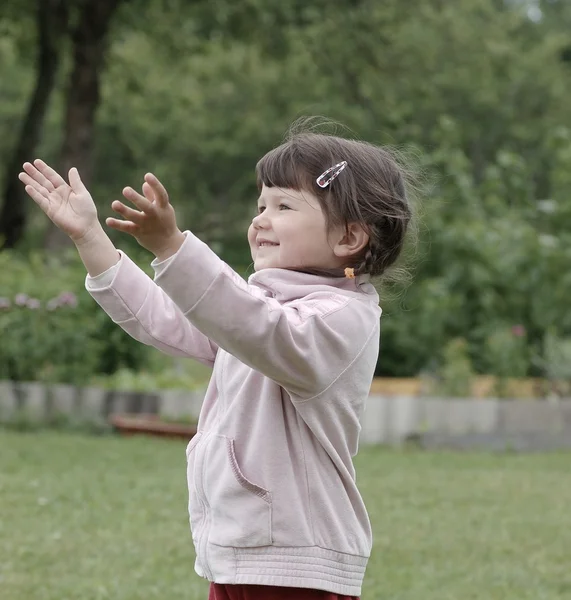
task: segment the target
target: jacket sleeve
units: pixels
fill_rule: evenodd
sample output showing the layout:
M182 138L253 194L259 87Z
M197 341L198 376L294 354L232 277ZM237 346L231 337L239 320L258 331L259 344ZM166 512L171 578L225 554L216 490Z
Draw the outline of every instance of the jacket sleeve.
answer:
M95 278L86 277L86 289L111 318L130 335L137 340L172 356L192 358L208 366L212 367L219 347L202 333L186 318L178 307L156 283L122 252L118 263L108 271Z
M287 390L300 397L309 398L320 393L337 379L358 357L378 330L378 320L380 313L378 306L336 293L324 294L322 298L282 305L276 299L265 296L261 290L247 283L191 232L186 232L186 240L174 258L155 280L175 302L186 317L209 339L244 363L275 381Z

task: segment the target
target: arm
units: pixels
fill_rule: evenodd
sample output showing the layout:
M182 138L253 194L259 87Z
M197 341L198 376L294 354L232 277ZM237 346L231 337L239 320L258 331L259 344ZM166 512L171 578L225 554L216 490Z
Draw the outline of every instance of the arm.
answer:
M144 344L152 346L169 355L192 358L212 368L217 353L218 347L192 325L184 316L180 310L161 288L124 254L120 253L122 258L113 268L96 278L88 276L86 280L86 288L95 300L115 322L131 336Z
M118 263L120 254L99 223L88 232L81 238L74 240L77 249L81 259L91 277L95 277L106 271Z
M89 278L98 276L113 268L117 271L111 284L89 292L117 323L137 340L154 346L167 353L179 356L189 356L211 366L216 355L217 347L185 319L178 308L154 282L131 261L117 250L99 223L94 202L81 180L76 169L69 170L69 186L62 177L42 161L38 160L24 164L24 171L19 177L26 186L26 191L53 222L73 240L89 274L86 284L89 290ZM150 236L152 241L156 235L156 226ZM173 230L173 223L169 222L168 227Z
M362 352L374 337L378 336L379 308L374 301L367 302L333 293L322 293L315 303L303 302L283 306L275 299L264 295L258 288L249 285L204 244L188 231L185 242L156 280L191 322L210 339L243 362L272 379L297 396L309 398L322 392L359 358Z

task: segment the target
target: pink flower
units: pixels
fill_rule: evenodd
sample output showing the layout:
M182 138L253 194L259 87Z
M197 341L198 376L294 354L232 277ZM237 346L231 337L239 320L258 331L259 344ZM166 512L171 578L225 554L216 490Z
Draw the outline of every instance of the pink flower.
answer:
M40 308L41 304L39 300L34 298L29 298L26 303L26 306L30 309L35 310Z
M512 335L516 337L522 337L526 335L526 330L524 326L520 324L512 326L511 331Z
M58 298L60 306L69 306L75 308L78 303L76 295L72 292L62 292Z
M29 297L28 295L23 293L20 293L15 296L14 301L17 306L26 306L28 299L29 301Z

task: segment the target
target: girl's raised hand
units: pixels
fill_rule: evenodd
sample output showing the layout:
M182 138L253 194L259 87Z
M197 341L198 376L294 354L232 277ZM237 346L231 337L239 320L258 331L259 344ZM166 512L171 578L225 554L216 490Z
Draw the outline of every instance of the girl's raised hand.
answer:
M167 191L155 175L148 173L144 176L145 181L142 187L143 195L128 187L124 188L123 194L138 210L129 207L117 200L112 203L112 209L123 216L125 220L110 218L106 219L106 224L113 229L133 235L140 245L152 252L160 259L168 258L178 250L184 240L184 236L177 226L175 212L169 201Z
M57 227L61 229L75 241L80 241L98 222L96 206L90 194L82 182L77 169L73 168L69 171L69 184L54 170L41 160L37 159L32 163L24 163L23 167L24 171L19 174L19 178L25 185L25 190Z

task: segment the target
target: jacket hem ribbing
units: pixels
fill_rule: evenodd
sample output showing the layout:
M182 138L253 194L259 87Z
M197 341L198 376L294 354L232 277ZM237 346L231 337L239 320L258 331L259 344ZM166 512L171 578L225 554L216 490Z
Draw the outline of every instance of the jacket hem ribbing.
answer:
M232 548L209 544L207 553L212 571L213 582L223 584L240 584L269 585L323 590L337 594L351 596L360 596L368 557L342 553L315 546L307 547L278 547Z

